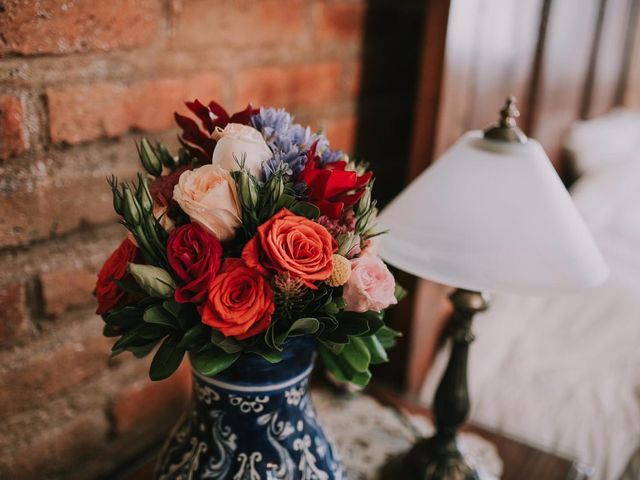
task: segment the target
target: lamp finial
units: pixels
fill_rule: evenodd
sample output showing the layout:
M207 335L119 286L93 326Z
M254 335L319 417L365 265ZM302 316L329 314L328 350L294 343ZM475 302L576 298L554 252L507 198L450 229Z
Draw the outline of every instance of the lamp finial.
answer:
M516 120L520 114L515 104L516 101L514 96L509 96L506 100L505 104L500 111L500 118L497 124L489 128L484 131L484 138L492 140L503 141L515 143L526 143L527 137L517 125Z

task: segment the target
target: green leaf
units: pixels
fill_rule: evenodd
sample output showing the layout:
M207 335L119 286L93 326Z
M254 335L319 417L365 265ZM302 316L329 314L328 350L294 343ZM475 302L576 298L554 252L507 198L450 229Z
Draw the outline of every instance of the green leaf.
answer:
M306 334L313 334L317 332L320 326L318 319L309 317L301 318L297 320L290 326L288 330L279 334L275 338L275 344L279 346L290 336L298 336Z
M148 340L159 339L165 336L170 333L172 329L165 325L155 324L151 324L145 323L140 329L137 333L137 337Z
M400 285L396 284L395 286L394 295L396 298L397 302L401 301L405 298L408 293L408 291Z
M181 314L185 308L185 304L177 302L172 299L163 302L162 305L165 310L171 314L174 318L179 318Z
M375 333L384 326L383 313L368 311L363 313L348 311L343 311L337 318L339 325L338 329L343 333L352 336L364 336L371 335Z
M192 356L192 364L196 371L205 376L212 376L221 372L233 364L240 357L240 352L229 354L215 347L203 351Z
M370 333L370 329L368 323L365 319L350 315L354 312L345 312L349 315L342 315L337 318L338 323L338 327L337 331L343 334L353 336L360 336L365 335Z
M119 287L126 292L135 294L144 293L140 286L133 281L129 280L119 280L115 278L111 280Z
M157 339L149 342L140 344L130 345L125 349L130 352L137 358L142 358L149 354L157 344Z
M296 202L296 200L294 196L286 194L282 194L279 198L277 202L272 206L272 209L275 213L285 207L289 209L294 213L291 209Z
M118 341L116 341L112 348L112 352L114 355L120 353L130 344L137 338L142 329L146 325L142 324L135 327L125 332Z
M326 304L324 308L324 312L331 315L336 315L340 312L340 308L334 302L330 302Z
M306 202L299 201L289 206L289 210L295 214L301 216L305 217L312 220L316 218L320 215L320 211L318 207L310 203Z
M276 350L281 351L282 349L278 343L276 342L275 329L276 322L272 322L267 329L263 337L264 339L265 345L272 349Z
M323 341L327 341L332 342L338 344L347 344L349 341L349 336L345 333L338 329L331 331L324 331L320 337Z
M227 353L231 354L239 352L243 349L242 344L232 337L226 337L220 332L212 328L210 337L213 344Z
M105 323L113 327L131 328L141 323L143 310L134 306L127 306L110 312L103 316Z
M150 378L155 381L167 378L174 373L182 361L185 351L183 348L179 347L176 339L172 337L168 337L159 348L152 361L149 374Z
M346 374L341 367L335 355L328 349L322 344L320 344L318 350L321 358L326 368L340 381L346 382L349 381Z
M384 347L381 343L376 336L370 336L368 337L361 337L361 339L369 351L371 358L370 364L378 364L387 362L388 358L387 353Z
M361 338L355 337L351 337L349 343L344 348L341 355L356 372L363 373L368 369L370 362L371 356L369 351Z
M382 328L378 330L375 335L385 349L391 348L395 345L397 337L401 336L400 332L394 330L387 326L383 326Z
M367 370L363 372L359 372L352 377L350 381L354 384L360 386L360 387L364 387L368 384L371 379L372 376L370 371L368 370Z
M259 355L269 362L272 363L277 363L281 361L283 357L282 352L272 349L262 342L247 349L247 353L253 353Z
M335 343L330 341L324 340L320 340L320 341L324 347L331 351L334 355L338 355L341 354L346 344L339 343Z
M208 342L211 329L206 324L199 323L194 326L187 331L182 338L179 344L182 348L190 349L194 348L198 344L204 342Z
M338 328L339 324L335 317L331 316L319 316L318 319L319 321L323 327L323 332L329 332L333 331Z
M128 266L128 270L135 280L138 285L146 292L153 297L164 298L171 298L175 289L175 283L168 272L161 268L149 265L143 265L131 263Z
M143 316L144 323L163 325L173 329L175 329L177 325L174 317L166 310L159 304L155 304L145 309Z
M121 336L122 332L121 328L112 326L106 323L103 327L103 335L106 337L116 337Z

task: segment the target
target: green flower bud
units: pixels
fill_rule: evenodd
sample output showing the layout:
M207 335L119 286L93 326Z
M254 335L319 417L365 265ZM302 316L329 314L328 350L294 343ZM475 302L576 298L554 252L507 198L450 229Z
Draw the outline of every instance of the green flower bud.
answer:
M175 168L176 162L174 158L165 146L158 142L156 142L155 151L158 155L163 165L169 168Z
M376 216L375 208L370 208L356 221L355 231L360 233L366 231L370 225L370 221Z
M137 198L143 212L151 214L153 211L154 206L152 198L150 192L148 188L147 181L138 172L138 179L139 181L137 191Z
M122 215L123 211L123 197L121 192L116 188L115 187L112 191L113 197L113 206L115 211L118 215Z
M237 182L240 198L243 205L246 210L253 211L257 207L258 199L258 192L255 183L246 171L242 170L238 172Z
M140 158L143 166L147 172L156 177L161 175L162 169L162 163L156 154L150 142L146 138L142 138L138 148Z
M123 210L125 221L131 226L136 226L140 225L141 217L138 205L128 185L124 185L123 188L124 206Z
M370 205L371 201L371 187L367 186L364 191L364 192L357 205L356 210L357 214L361 215L369 210Z
M284 182L282 176L278 175L274 175L270 180L268 184L269 190L268 195L269 193L269 198L271 203L276 203L284 193Z
M112 190L113 204L114 209L117 214L122 215L123 203L123 196L120 191L117 179L114 175L113 177L108 178L108 182Z

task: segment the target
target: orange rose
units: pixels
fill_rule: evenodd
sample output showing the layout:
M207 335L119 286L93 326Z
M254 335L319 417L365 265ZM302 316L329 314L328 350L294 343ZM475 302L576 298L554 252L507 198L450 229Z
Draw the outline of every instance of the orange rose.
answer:
M287 272L296 278L302 280L305 285L312 289L317 289L313 282L326 280L331 274L333 263L332 255L337 249L337 243L325 227L304 217L298 216L284 208L259 227L257 233L244 247L242 256L247 266L254 268L263 273L274 272L278 273Z
M275 309L271 287L265 277L252 268L247 267L241 259L233 258L226 258L220 271L209 287L207 299L202 310L202 322L216 329L226 336L231 336L237 339L243 339L256 335L264 330L270 325L272 315Z

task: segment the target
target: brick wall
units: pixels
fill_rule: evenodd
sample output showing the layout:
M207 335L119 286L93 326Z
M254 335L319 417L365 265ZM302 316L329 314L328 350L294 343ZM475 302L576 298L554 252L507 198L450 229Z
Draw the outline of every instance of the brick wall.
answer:
M350 150L354 144L364 4L357 0L82 0L0 0L0 432L0 478L23 479L93 478L104 476L159 441L179 414L190 384L188 368L167 381L153 384L147 380L148 363L127 357L109 359L110 342L101 336L101 320L94 315L93 286L97 269L124 234L116 224L105 177L111 173L130 178L138 168L133 141L143 132L175 146L172 113L186 98L218 99L232 111L248 103L288 106L300 121L326 128L335 146Z

